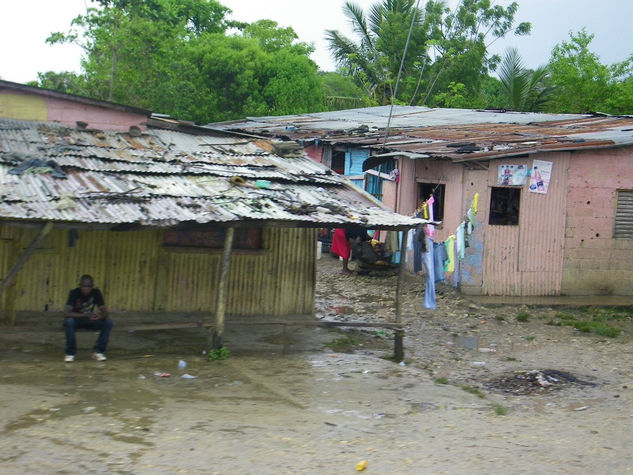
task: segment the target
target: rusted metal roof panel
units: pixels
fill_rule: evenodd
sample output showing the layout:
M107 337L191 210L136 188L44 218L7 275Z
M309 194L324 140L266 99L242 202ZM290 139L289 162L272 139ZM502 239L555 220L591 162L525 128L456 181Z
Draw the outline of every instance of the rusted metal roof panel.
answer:
M549 151L572 150L633 145L633 117L598 116L574 114L551 114L455 109L433 109L422 107L395 106L388 138L385 143L385 131L389 116L390 106L378 107L292 116L255 118L239 122L212 124L214 128L221 128L306 141L310 140L375 149L377 153L400 152L457 161L498 158L515 155Z
M112 225L121 224L162 227L185 223L223 223L246 221L276 222L288 225L313 226L361 224L378 228L400 228L420 225L424 221L395 214L369 196L354 188L342 177L306 157L284 158L268 152L243 139L185 134L181 132L151 129L139 136L122 133L76 130L54 124L0 119L0 220L49 220L62 222Z

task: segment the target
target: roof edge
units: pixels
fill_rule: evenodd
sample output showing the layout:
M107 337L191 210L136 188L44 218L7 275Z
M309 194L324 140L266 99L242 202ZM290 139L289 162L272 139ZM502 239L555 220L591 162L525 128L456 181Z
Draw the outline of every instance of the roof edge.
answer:
M39 87L3 80L0 79L0 89L4 88L31 93L54 98L70 100L80 103L121 111L139 114L149 117L152 113L149 110L127 105L92 98Z

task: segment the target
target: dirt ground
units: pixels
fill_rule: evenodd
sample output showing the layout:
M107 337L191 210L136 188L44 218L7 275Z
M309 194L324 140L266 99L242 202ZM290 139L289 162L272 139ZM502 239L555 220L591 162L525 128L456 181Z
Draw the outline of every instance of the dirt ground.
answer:
M633 309L563 308L503 306L484 306L461 297L450 288L439 286L438 309L431 311L421 308L423 279L409 275L404 290L403 316L406 327L404 365L391 362L392 336L389 331L299 328L291 332L290 352L282 354L282 331L276 326L228 326L226 344L232 355L224 361L211 361L201 353L206 341L205 333L195 329L131 332L114 329L107 362L99 363L88 358L95 334L80 333L78 358L74 364L62 364L63 338L57 318L43 315L19 316L21 323L32 327L0 328L0 464L2 473L183 473L204 474L355 473L358 462L367 461L366 473L628 473L633 471L632 437L633 417ZM343 321L392 321L396 278L390 274L341 276L339 262L326 256L319 261L316 318ZM586 320L607 322L607 326L588 326ZM604 328L622 332L612 339ZM133 317L116 315L117 324Z

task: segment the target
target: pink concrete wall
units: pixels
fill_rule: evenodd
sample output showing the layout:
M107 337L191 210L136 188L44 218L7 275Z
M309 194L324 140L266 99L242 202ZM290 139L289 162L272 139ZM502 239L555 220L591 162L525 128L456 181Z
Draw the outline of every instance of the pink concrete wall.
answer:
M484 239L489 210L489 203L490 199L488 183L488 171L484 169L464 170L462 204L461 208L466 212L470 207L475 193L479 193L478 212L474 219L475 223L473 232L469 238L469 246L465 251L465 258L460 263L460 275L461 279L460 290L467 295L482 295L484 247Z
M74 127L77 121L82 121L87 123L89 128L105 130L125 131L129 130L130 126L135 126L144 129L147 117L141 114L115 110L91 105L83 104L68 100L47 97L45 100L48 112L48 121L56 121Z
M396 203L396 197L397 185L394 181L390 181L384 180L382 184L382 193L383 191L382 199L382 203L393 211L395 211Z
M303 148L307 156L311 159L319 163L323 163L322 159L323 157L323 147L319 145L309 145Z
M463 173L463 166L454 164L446 161L414 160L410 160L415 166L415 175L414 194L418 200L418 183L436 183L445 185L445 192L444 215L442 225L437 227L435 241L445 240L449 236L455 233L456 228L463 219L466 211L462 205L463 187L462 183Z
M145 130L147 117L145 115L132 112L121 111L95 105L86 104L68 99L49 97L45 95L35 94L9 89L3 89L0 93L9 95L14 98L21 96L28 98L34 97L42 100L44 105L46 120L55 121L75 128L77 121L87 122L89 128L105 130L125 131L129 130L130 126L136 126ZM21 109L20 115L12 118L27 120L44 120L40 111L28 106L28 108Z
M572 155L569 176L567 219L565 238L565 247L563 281L563 293L571 295L633 295L633 239L613 239L616 203L616 191L620 189L633 190L633 148L627 148L598 151L577 152Z
M395 212L405 215L412 215L416 209L417 205L417 185L415 179L415 164L413 160L406 158L400 158L397 163L397 166L400 172L400 180L397 186L397 190L396 194L397 198Z

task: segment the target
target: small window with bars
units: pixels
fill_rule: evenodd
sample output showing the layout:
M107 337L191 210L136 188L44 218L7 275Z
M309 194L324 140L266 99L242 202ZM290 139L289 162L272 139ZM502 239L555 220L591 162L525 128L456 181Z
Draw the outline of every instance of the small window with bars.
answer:
M614 231L614 238L633 239L633 190L617 190L617 194L616 201L617 199Z

